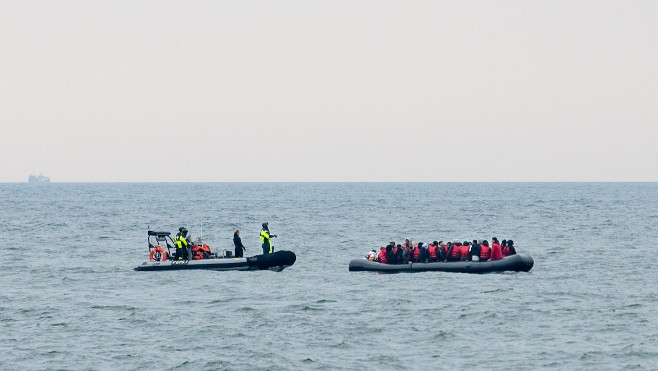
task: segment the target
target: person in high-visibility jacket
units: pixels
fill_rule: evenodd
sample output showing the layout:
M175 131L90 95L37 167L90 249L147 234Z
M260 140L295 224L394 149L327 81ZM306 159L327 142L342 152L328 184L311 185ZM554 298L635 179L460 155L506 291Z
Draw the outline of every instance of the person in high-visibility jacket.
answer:
M188 247L189 243L187 239L187 229L183 227L179 227L179 232L173 239L176 246L176 260L188 260Z
M260 238L262 245L263 254L268 254L273 253L274 249L271 243L271 238L277 238L277 236L270 233L267 222L263 223L262 224L262 228L260 234Z

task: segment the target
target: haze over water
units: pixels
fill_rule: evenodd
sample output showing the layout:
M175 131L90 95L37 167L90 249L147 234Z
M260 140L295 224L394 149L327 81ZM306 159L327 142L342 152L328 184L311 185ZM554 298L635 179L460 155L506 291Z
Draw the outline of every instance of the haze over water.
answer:
M653 263L658 219L658 183L305 183L55 184L33 187L26 184L0 184L0 234L3 259L0 263L0 341L5 351L0 360L0 369L319 369L495 369L655 369L658 362L657 272ZM488 238L513 239L519 252L533 256L536 266L528 273L473 275L435 272L390 275L348 272L348 262L389 241L410 238L420 241ZM136 272L131 269L147 259L147 229L172 231L185 224L195 238L201 233L212 249L232 248L232 229L240 227L247 255L259 254L258 232L262 222L269 221L275 248L295 251L297 264L281 272L216 272L210 271Z

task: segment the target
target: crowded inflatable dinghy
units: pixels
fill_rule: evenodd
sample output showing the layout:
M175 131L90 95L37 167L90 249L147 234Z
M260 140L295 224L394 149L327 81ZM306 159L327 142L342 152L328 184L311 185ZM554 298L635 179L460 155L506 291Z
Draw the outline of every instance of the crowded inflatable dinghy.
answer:
M200 269L221 271L236 270L244 271L249 270L267 270L280 271L294 264L296 260L296 256L293 252L284 250L250 257L233 257L231 251L212 251L209 246L200 242L192 243L188 253L191 259L182 259L176 256L176 248L169 232L162 232L148 231L149 241L149 260L134 268L137 271L160 271L177 270ZM160 246L164 243L165 247Z
M374 261L369 261L365 259L356 259L351 261L349 265L349 271L366 271L387 272L391 273L398 272L417 272L436 271L462 273L486 273L510 271L520 271L527 272L531 270L534 264L533 258L527 255L521 254L517 254L505 257L499 260L487 261L466 261L444 262L409 262L405 264L385 264Z
M407 239L404 244L396 244L392 241L385 247L381 247L378 253L374 248L365 258L352 260L349 265L349 271L407 272L441 271L446 272L473 273L485 273L511 271L530 271L535 263L531 256L517 253L513 240L503 240L501 244L497 238L493 236L491 246L487 240L459 241L450 242L436 241L428 244Z

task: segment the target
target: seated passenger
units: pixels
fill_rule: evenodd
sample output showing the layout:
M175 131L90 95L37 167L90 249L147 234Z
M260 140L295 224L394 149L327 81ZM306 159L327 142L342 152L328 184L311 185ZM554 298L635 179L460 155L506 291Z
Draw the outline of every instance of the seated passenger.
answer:
M411 261L414 262L420 262L423 256L422 251L422 242L416 245L415 243L413 248L411 251Z
M489 244L487 240L483 240L480 246L480 261L488 261L491 257L491 250L489 246Z
M366 257L368 261L377 261L377 253L374 249L370 251Z
M397 244L396 249L396 260L397 264L401 264L404 263L404 252L402 247L401 244Z
M517 253L515 249L513 240L508 240L506 246L506 247L503 251L503 255L505 256L509 256L514 255Z
M385 247L386 252L386 256L387 264L394 264L395 262L395 256L393 255L391 243Z
M389 245L391 249L390 251L390 255L388 256L389 260L389 264L397 264L398 262L397 257L398 259L398 249L394 241L390 241Z
M450 242L448 242L444 244L442 250L443 250L444 260L443 260L444 262L449 261L450 254L452 253L452 243Z
M409 246L408 247L406 243L405 244L402 248L402 263L405 264L409 263L409 262L411 258L411 250Z
M489 260L499 260L503 258L501 247L496 237L492 237L491 255L491 259Z
M383 264L388 264L388 260L387 251L386 247L381 247L380 250L378 257L378 261Z
M507 240L502 240L501 243L501 251L503 252L503 256L507 256L505 254L505 250L507 246Z
M429 246L427 243L420 243L419 246L421 250L420 251L420 260L418 261L426 263L428 262L429 254L428 250Z
M447 252L446 245L443 241L439 241L438 246L439 246L437 250L438 252L438 261L442 262L446 260Z
M192 257L193 260L199 260L208 259L210 258L211 250L208 245L204 244L198 244L193 246L192 251L193 256Z
M470 260L469 250L470 248L470 242L466 241L464 241L461 246L461 259L462 261L466 261Z
M480 245L479 245L477 240L473 240L469 250L470 260L473 261L479 261L480 259L480 254L481 250Z
M447 256L447 260L450 262L460 261L461 259L461 242L456 242L451 244L450 241L448 244L450 245Z
M431 262L436 262L438 259L439 255L438 253L439 245L437 241L434 241L429 245L428 250L428 261Z

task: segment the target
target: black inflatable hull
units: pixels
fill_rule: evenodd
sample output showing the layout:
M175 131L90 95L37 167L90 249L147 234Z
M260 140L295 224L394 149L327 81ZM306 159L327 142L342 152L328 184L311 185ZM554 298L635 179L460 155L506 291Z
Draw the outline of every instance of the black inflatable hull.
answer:
M527 272L531 270L534 264L534 260L529 255L517 254L499 260L486 262L473 262L469 261L449 262L415 263L403 264L383 264L376 262L371 262L364 259L360 259L352 260L349 265L349 271L370 271L394 273L399 272L419 272L434 271L464 273L486 273L510 271L520 271Z
M296 260L296 256L293 252L281 250L270 254L260 255L244 258L233 258L213 259L182 261L145 262L133 269L137 271L164 271L179 270L200 269L222 271L231 271L236 270L240 271L255 270L271 270L280 271L294 264Z

